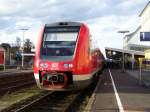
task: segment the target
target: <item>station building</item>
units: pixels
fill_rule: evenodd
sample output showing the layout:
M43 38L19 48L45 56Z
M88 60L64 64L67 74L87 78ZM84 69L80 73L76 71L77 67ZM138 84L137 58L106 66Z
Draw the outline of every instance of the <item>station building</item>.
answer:
M138 69L139 67L140 62L139 61L140 58L144 58L145 57L144 50L145 52L147 51L146 57L150 58L149 57L149 50L147 49L150 49L150 41L141 41L140 36L141 32L148 32L150 34L150 0L145 7L141 12L139 15L140 21L140 26L137 27L135 31L125 36L124 40L124 44L123 49L119 49L111 48L106 47L105 50L107 59L111 60L111 64L112 62L117 68L122 66L123 62L124 62L125 69L126 68ZM149 36L148 38L150 38L150 35ZM124 55L124 60L123 58Z
M140 41L140 32L150 32L150 0L145 7L141 12L139 15L140 20L140 24L139 28L138 26L136 30L128 35L127 34L125 40L125 44L124 48L129 50L144 51L148 49L150 49L150 41Z

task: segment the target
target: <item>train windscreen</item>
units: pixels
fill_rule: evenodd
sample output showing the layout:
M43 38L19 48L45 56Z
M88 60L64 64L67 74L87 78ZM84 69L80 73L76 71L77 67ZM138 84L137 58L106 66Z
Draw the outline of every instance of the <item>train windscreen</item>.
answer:
M69 60L73 58L71 57L73 57L76 44L76 41L78 36L79 28L73 28L73 30L70 26L70 28L49 28L45 29L45 31L43 37L42 47L41 52L41 57L42 59L46 59L54 61Z

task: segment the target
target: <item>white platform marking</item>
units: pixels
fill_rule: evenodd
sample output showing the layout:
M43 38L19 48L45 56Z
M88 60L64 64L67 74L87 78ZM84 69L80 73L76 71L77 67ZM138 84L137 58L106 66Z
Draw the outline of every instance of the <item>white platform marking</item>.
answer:
M119 109L120 112L124 112L123 106L121 102L120 98L117 91L113 78L111 74L110 70L109 68L109 73L112 81L113 87L115 94L117 102Z

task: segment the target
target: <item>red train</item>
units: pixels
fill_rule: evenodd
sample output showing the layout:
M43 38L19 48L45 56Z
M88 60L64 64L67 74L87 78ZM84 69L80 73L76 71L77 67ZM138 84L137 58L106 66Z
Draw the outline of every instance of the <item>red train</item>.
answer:
M5 52L3 48L1 46L0 49L0 65L4 65L4 52Z
M81 89L87 87L92 81L95 74L102 70L104 63L104 58L102 54L98 48L96 49L93 48L91 36L89 32L89 29L85 24L76 22L59 22L51 24L47 24L42 28L41 33L39 37L38 43L35 56L34 67L34 74L38 87L48 90L68 90Z

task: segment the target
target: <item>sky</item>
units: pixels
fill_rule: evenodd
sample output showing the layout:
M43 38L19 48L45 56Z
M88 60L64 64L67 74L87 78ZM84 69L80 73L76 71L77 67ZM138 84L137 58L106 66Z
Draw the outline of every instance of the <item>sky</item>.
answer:
M128 30L132 33L140 24L139 15L146 5L149 0L0 0L0 43L14 43L17 37L23 38L23 33L20 29L24 28L29 29L25 33L25 39L28 38L36 45L37 40L38 36L41 26L47 23L62 21L76 21L85 23L90 29L91 34L94 41L102 50L105 47L122 48L123 41L122 39L122 35L116 32L123 30Z

